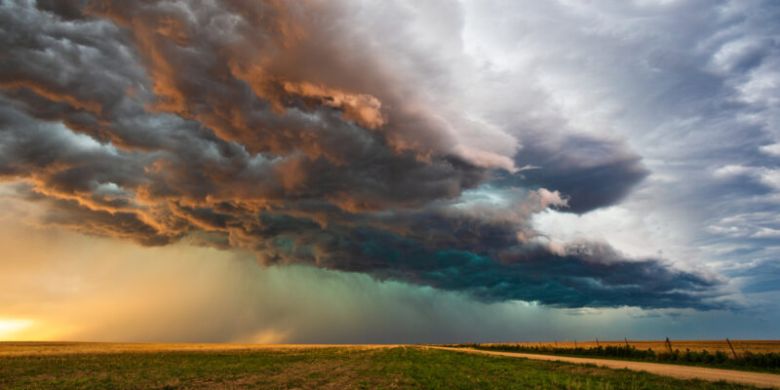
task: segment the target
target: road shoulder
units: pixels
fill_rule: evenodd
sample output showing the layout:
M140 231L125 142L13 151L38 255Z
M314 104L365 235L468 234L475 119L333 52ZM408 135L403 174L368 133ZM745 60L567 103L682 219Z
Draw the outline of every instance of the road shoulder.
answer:
M469 348L431 347L429 348L466 353L471 353L488 355L531 359L535 360L556 361L579 364L589 364L614 369L626 369L640 371L682 379L700 379L710 381L724 381L744 384L767 388L780 388L780 375L767 373L721 369L692 366L617 360L585 358L549 355L480 350Z

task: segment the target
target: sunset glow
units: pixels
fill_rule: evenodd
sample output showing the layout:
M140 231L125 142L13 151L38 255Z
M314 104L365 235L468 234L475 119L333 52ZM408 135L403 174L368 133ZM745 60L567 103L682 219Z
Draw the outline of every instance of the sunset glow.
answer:
M29 320L19 319L8 319L0 318L0 339L13 340L17 334L29 327L33 322Z

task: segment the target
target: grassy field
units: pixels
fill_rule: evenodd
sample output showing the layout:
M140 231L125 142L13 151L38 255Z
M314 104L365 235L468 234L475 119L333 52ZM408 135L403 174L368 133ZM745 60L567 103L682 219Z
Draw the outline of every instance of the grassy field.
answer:
M487 343L481 344L486 346L510 344L531 347L576 348L574 347L587 348L593 348L599 346L624 346L627 344L641 350L650 349L657 352L663 352L668 350L664 340L646 341L648 340L629 340L607 341L584 340L579 341L528 342L498 343ZM696 341L682 340L684 341L670 340L673 349L698 351L705 350L712 352L720 351L731 355L732 353L730 348L725 340L702 340ZM780 340L730 340L738 355L745 352L757 353L780 352Z
M622 342L596 342L512 343L463 344L454 346L496 351L545 354L543 355L577 356L595 358L640 361L698 366L775 373L780 373L780 352L777 352L780 342L774 341L732 341L730 347L725 340L721 342L713 341L683 341L666 343L662 341Z
M0 343L0 389L103 389L155 388L161 389L214 388L329 389L423 388L428 389L663 389L739 389L748 387L723 383L678 380L637 372L510 358L482 356L408 346L367 347L359 346L322 347L304 346L263 347L228 345L149 345L140 344Z

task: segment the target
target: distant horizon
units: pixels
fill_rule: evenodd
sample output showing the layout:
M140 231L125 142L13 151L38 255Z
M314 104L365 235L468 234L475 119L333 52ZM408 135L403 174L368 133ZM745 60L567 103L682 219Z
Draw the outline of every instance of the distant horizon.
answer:
M285 343L235 342L210 342L188 341L173 342L159 341L127 341L73 340L0 340L0 343L7 344L19 343L20 344L51 343L74 344L148 344L171 345L235 345L282 346L286 345L295 346L336 346L383 345L387 346L394 345L457 345L480 344L546 344L553 345L557 343L564 344L570 344L579 343L584 345L597 344L616 344L625 345L626 340L622 339L584 339L572 340L563 339L551 340L500 340L473 342L469 341L436 343L420 342L397 343L391 342L356 343L340 343L336 342L330 343L325 342L315 343ZM732 338L710 339L668 339L672 342L724 342L728 339L733 342L757 342L780 343L780 339L736 339ZM667 338L657 339L629 339L627 341L629 345L633 343L664 343Z
M208 344L243 345L426 345L469 344L469 342L455 343L394 343L390 342L382 343L363 343L359 344L353 343L253 343L231 342L176 342L154 341L137 342L131 341L100 341L78 340L0 340L0 343L85 343L108 344ZM576 341L586 343L596 343L595 339L566 340L561 339L559 340L505 340L480 342L480 344L494 343L498 344L507 343L572 343ZM780 339L728 339L732 341L780 342ZM701 342L708 341L725 341L726 337L722 339L674 339L682 342L689 341ZM628 339L628 343L635 342L662 342L666 339ZM603 340L599 339L598 342L603 343L623 343L626 341L621 339Z
M780 2L727 0L474 0L388 1L164 0L9 0L0 2L0 292L0 340L82 340L286 344L397 344L598 339L780 340L780 70Z

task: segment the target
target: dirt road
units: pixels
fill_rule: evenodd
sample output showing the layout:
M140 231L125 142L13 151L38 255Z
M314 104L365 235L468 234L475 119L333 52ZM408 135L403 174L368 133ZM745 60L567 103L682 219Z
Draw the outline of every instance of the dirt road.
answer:
M547 355L505 352L479 350L467 348L430 347L433 348L452 351L500 356L525 358L539 360L558 361L581 364L590 364L615 369L627 369L648 372L654 374L668 376L683 379L699 379L711 381L726 381L768 388L780 388L780 375L765 373L742 371L690 366L641 362L601 359L570 357Z

